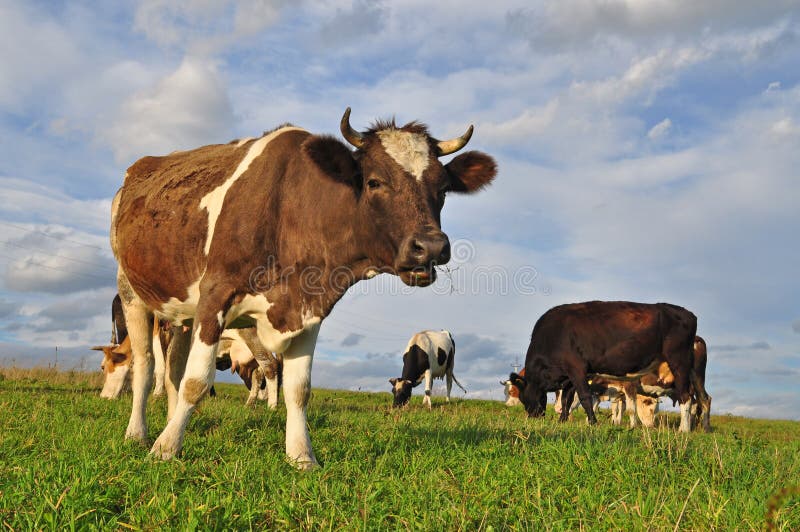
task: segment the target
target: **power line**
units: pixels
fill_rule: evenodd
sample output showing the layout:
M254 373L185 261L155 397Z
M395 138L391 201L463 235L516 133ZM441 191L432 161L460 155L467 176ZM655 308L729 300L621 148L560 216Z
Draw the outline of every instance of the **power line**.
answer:
M0 224L15 228L26 232L33 233L37 233L49 238L55 239L56 240L69 242L87 247L98 249L104 251L108 250L108 248L98 246L74 240L53 235L38 229L32 229L21 226L4 221L0 221Z
M102 279L106 279L110 276L107 275L95 274L84 272L78 272L61 268L50 266L37 262L33 261L30 259L25 259L28 263L28 264L48 269L72 274L87 277ZM0 253L0 257L3 257L14 260L18 260L20 258Z
M0 240L0 243L5 244L19 248L24 249L35 251L48 255L52 257L57 257L65 259L70 261L77 262L97 267L104 269L99 263L84 260L66 256L64 255L51 253L46 250L39 248L32 247L28 246L24 246L19 244L4 240Z

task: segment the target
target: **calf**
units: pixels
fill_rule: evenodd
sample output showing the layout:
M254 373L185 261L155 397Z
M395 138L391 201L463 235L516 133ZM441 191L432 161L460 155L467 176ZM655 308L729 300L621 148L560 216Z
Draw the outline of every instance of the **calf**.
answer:
M282 356L276 356L266 350L259 340L255 327L241 329L228 329L224 331L220 339L216 365L217 369L228 369L239 374L243 381L250 391L246 404L251 406L257 398L263 399L262 390L266 387L266 397L269 409L277 409L278 395L282 371Z
M401 377L389 379L394 397L393 406L398 407L408 404L413 388L420 384L424 377L425 383L425 395L422 403L432 408L430 396L433 378L445 378L447 392L446 399L449 403L452 382L456 383L462 390L466 391L453 374L455 347L452 335L446 330L438 331L423 331L414 335L409 342L403 356L404 365Z
M695 336L692 353L692 372L696 378L690 383L690 402L687 404L681 403L681 412L687 409L693 420L690 419L690 429L692 420L695 425L702 423L704 430L710 433L710 411L711 397L705 389L705 377L707 361L707 350L706 343L702 337ZM639 384L639 392L655 397L666 396L673 400L673 404L679 400L675 385L675 378L668 364L663 363L654 371L641 377Z
M651 372L663 362L667 363L674 378L675 396L682 406L681 431L688 432L691 428L688 406L691 402L690 381L696 386L698 401L707 402L707 395L693 368L692 350L697 324L695 315L681 307L665 303L649 304L626 302L591 302L563 305L548 310L535 324L525 362L526 376L511 373L510 379L520 390L520 398L529 416L543 416L545 411L547 392L565 388L560 419L564 422L568 416L567 406L577 392L590 424L596 423L588 378L598 376L610 376L615 379L634 380Z

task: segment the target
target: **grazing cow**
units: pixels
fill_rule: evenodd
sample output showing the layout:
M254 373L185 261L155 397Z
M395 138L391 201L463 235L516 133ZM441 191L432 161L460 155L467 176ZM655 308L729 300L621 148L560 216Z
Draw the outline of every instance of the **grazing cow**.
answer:
M547 392L564 388L560 420L565 421L568 416L568 406L576 392L591 424L597 423L592 406L592 395L588 380L597 376L633 380L651 372L663 362L667 363L674 378L675 396L681 404L681 431L690 431L689 406L691 402L690 381L696 386L699 400L705 403L707 395L694 370L692 350L698 320L691 312L681 307L665 303L649 304L626 302L592 302L562 305L548 310L535 324L525 362L526 376L511 373L510 379L520 390L520 398L529 416L544 416Z
M278 394L282 369L282 356L276 357L267 351L260 342L255 327L240 329L225 329L220 339L216 364L217 370L230 368L232 373L237 372L250 391L246 404L251 406L257 398L263 400L262 390L266 389L266 400L270 409L276 409L278 402Z
M443 165L439 158L464 148L472 133L472 126L459 138L440 142L432 137L424 125L414 122L401 127L392 122L380 122L362 134L350 127L348 107L340 123L341 133L356 151L329 135L314 135L290 124L254 138L141 159L128 169L124 184L112 202L111 247L119 263L118 282L134 356L133 406L125 437L147 442L146 397L152 373L149 320L152 313L175 324L193 321L193 338L182 339L171 355L187 361L167 426L153 444L152 454L167 460L180 452L188 419L213 382L217 345L224 328L256 325L260 341L268 351L284 355L283 387L286 410L286 454L301 469L318 465L311 445L306 416L312 360L320 323L353 284L381 273L396 274L408 286L428 286L436 280L435 266L449 262L451 246L439 223L446 192L471 193L488 185L496 174L496 162L481 152L465 152ZM167 387L178 383L169 377Z
M515 406L521 404L519 398L519 390L516 386L512 384L510 380L506 380L504 381L500 381L500 384L504 386L505 406ZM520 377L525 375L525 370L523 367L519 373Z
M403 357L404 364L401 377L389 379L394 397L393 406L398 407L403 406L409 402L413 388L425 380L425 394L422 404L432 408L430 396L433 378L446 379L446 402L450 401L452 382L456 383L462 390L466 391L453 374L455 345L451 334L447 330L435 331L428 330L417 333L411 339L406 347Z
M105 346L95 346L90 349L102 351L104 355L101 364L101 369L104 374L104 384L99 397L110 399L116 399L129 387L131 380L131 365L132 357L131 342L124 325L124 319L115 319L112 334L112 343ZM153 352L156 359L161 358L161 366L164 366L163 355L163 339L159 335L160 328L157 319L153 325ZM154 395L163 395L163 379L161 394L154 390ZM121 344L115 341L122 337Z

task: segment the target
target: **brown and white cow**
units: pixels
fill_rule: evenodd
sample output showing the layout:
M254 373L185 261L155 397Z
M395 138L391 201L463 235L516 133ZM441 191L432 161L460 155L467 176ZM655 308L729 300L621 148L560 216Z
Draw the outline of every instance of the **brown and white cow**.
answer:
M510 379L504 381L500 381L500 384L504 386L505 406L515 406L521 404L519 398L519 389L512 383ZM519 371L519 375L524 377L525 373L525 369L523 368Z
M306 417L312 360L320 324L351 285L381 273L395 274L409 286L429 286L436 278L435 267L450 259L450 244L439 222L446 193L472 193L488 185L496 175L496 162L481 152L466 152L443 164L439 158L464 148L472 133L472 126L459 138L438 142L422 124L413 122L401 127L392 122L380 122L362 134L349 125L349 107L340 121L341 133L356 151L331 136L313 134L298 127L285 126L256 138L141 159L128 169L124 184L112 202L111 246L119 262L118 281L134 355L133 407L125 437L147 442L146 398L152 371L149 322L152 312L174 323L193 322L193 336L175 354L191 349L170 419L150 452L166 460L180 452L189 417L214 380L216 348L224 328L256 325L259 338L268 351L284 354L284 397L287 410L286 454L300 469L318 465L310 441ZM168 387L177 384L168 377Z
M590 423L596 423L588 379L597 376L633 380L651 372L663 362L667 363L674 378L675 397L683 406L691 403L690 381L696 388L699 402L707 402L707 394L694 369L692 352L697 322L695 315L681 307L665 303L649 304L626 302L591 302L562 305L548 310L535 324L525 362L526 376L511 373L510 379L520 390L520 398L529 416L544 416L547 392L564 388L560 420L566 421L569 406L576 391ZM681 431L691 431L688 408L682 409Z
M104 374L104 384L99 397L110 399L117 399L125 390L129 388L132 377L131 366L132 357L131 342L124 325L124 319L120 320L114 319L114 325L112 329L112 341L110 345L92 347L91 350L103 351L103 359L101 363L101 369ZM160 330L158 320L154 320L153 329L153 342L152 347L157 366L161 365L161 391L156 386L152 392L157 396L164 394L163 381L164 372L163 339L159 335ZM117 343L118 338L122 338L121 343ZM112 303L112 314L114 307Z
M425 380L425 394L423 400L423 405L427 405L430 410L432 406L430 397L433 378L446 379L446 401L450 403L450 395L453 381L463 390L467 392L454 376L453 371L455 351L455 344L450 332L445 330L437 331L426 330L415 334L408 343L404 352L403 359L404 364L401 377L388 379L392 387L394 408L403 406L409 402L413 388Z

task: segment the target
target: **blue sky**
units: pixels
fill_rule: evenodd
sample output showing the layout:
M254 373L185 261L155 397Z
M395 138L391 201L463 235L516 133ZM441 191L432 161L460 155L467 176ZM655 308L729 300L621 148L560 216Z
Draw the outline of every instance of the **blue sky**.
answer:
M457 136L474 123L473 147L495 156L501 169L493 187L477 196L448 199L442 222L457 251L450 273L429 290L409 290L385 275L356 286L323 325L312 378L315 385L353 389L388 390L387 379L400 374L402 350L411 334L425 328L449 328L457 338L456 373L474 397L501 398L498 382L524 354L534 321L548 308L562 303L593 299L667 301L693 309L709 346L708 386L717 412L800 419L800 295L798 230L800 225L800 2L563 0L551 2L298 2L148 1L97 6L97 2L7 2L0 4L0 263L0 361L29 364L48 362L59 345L61 365L95 367L100 363L87 346L107 341L115 265L108 246L109 202L136 158L254 135L288 121L315 132L338 134L338 120L349 105L354 127L365 128L377 118L422 119L438 137Z

